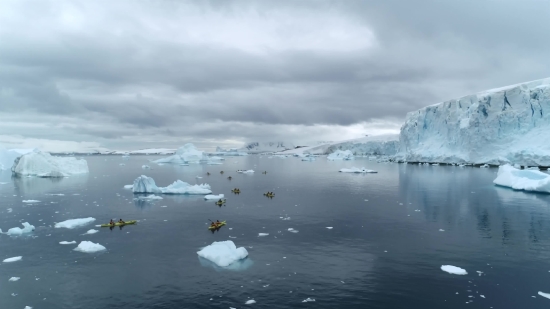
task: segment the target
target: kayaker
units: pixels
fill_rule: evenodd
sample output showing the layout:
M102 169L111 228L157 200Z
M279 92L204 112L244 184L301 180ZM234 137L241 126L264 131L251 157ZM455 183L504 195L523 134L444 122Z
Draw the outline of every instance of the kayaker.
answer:
M216 225L219 225L220 223L220 221L218 219L216 222Z
M211 227L216 227L216 223L212 222L211 225Z
M217 202L221 204L222 203L224 202L220 199L220 200Z
M111 219L109 224L112 225L114 225L116 223Z
M119 219L118 223L122 224L126 224L125 223L122 219Z

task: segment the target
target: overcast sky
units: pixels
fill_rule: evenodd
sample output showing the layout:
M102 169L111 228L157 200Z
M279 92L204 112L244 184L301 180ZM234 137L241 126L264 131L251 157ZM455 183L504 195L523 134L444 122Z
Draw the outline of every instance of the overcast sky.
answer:
M319 141L348 139L369 134L397 133L407 113L428 105L487 89L550 76L550 39L550 1L461 0L297 1L167 1L120 1L2 0L0 4L0 145L10 148L40 147L62 151L90 147L102 147L121 150L160 147L174 148L190 141L204 149L217 146L234 147L250 141L288 141L304 145Z

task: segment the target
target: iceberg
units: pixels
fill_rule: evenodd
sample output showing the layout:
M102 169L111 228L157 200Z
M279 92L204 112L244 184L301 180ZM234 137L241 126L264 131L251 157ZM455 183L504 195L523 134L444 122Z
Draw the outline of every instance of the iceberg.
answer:
M212 192L209 184L203 184L191 185L187 183L180 180L175 181L174 183L166 187L157 187L153 178L143 175L134 180L133 191L135 193L151 193L174 194L189 194L187 195L195 194L202 195L211 194Z
M79 245L74 249L72 250L87 253L92 253L101 251L106 250L106 248L98 243L94 243L90 241L81 241Z
M60 157L52 156L48 153L37 150L34 151L21 156L16 159L13 164L12 169L13 174L19 176L57 177L65 177L80 174L85 174L89 172L88 166L86 160L82 159L77 159L73 157Z
M467 275L467 271L466 270L459 267L454 266L450 265L442 265L441 268L441 270L447 272L451 274L460 275Z
M331 153L327 156L327 159L332 161L337 160L352 160L355 158L354 157L353 153L349 150L341 151L343 150L336 150L335 152Z
M220 267L226 267L242 259L246 258L248 254L247 250L243 247L237 248L233 241L227 240L229 241L224 241L214 242L210 245L197 252L199 256L208 260L214 263Z
M4 263L7 263L19 261L22 259L22 256L18 256L16 257L8 258L3 260Z
M359 168L354 167L350 168L343 168L339 170L339 172L348 173L377 173L377 171L367 169L363 167Z
M24 234L28 234L34 231L35 227L27 222L23 222L25 223L22 223L23 227L23 229L16 227L9 229L6 233L7 235L14 236L19 236Z
M395 158L400 161L419 162L463 163L502 165L508 163L526 166L550 166L550 85L550 78L543 79L486 91L425 107L417 111L408 113L400 133L399 151Z
M500 166L496 178L493 182L497 185L511 188L515 190L521 190L539 192L550 193L550 175L536 170L520 170L508 164Z
M153 161L153 162L158 163L182 164L195 163L202 163L208 161L208 159L205 154L201 151L197 150L195 146L190 143L188 143L178 149L174 155L164 158Z
M222 199L224 198L224 194L220 194L218 195L208 195L204 196L204 199L209 200L217 200Z
M55 228L65 228L72 229L84 226L91 223L95 221L96 219L92 217L87 218L71 219L61 222L55 224Z

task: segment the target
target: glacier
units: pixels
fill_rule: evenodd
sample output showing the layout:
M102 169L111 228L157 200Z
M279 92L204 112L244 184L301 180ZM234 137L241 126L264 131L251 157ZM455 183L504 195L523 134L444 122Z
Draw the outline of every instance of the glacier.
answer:
M175 154L171 156L153 161L155 163L183 164L196 163L203 163L208 161L208 157L201 151L197 150L197 149L192 143L188 143L176 150Z
M73 157L61 157L53 156L46 152L36 149L31 152L23 155L15 159L12 168L12 174L19 176L57 177L65 177L73 175L90 173L85 159L77 159Z
M212 192L209 184L203 184L191 185L187 183L180 180L175 181L174 183L166 187L158 187L155 182L153 178L143 175L142 175L134 180L133 189L133 193L150 193L173 194L204 195L211 194Z
M508 163L526 166L550 166L550 104L550 78L538 80L485 91L425 107L417 111L408 113L400 132L398 155L394 156L397 161L484 164L502 165Z

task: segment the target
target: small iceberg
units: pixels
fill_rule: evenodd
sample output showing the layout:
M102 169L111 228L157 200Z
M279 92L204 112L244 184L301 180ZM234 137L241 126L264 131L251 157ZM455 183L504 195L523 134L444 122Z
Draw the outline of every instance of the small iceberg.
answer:
M133 185L124 185L124 189L132 189L133 187Z
M196 253L199 255L199 256L208 260L220 267L226 267L234 263L247 257L249 252L243 247L237 248L233 241L227 240L229 241L224 241L214 242L210 245L205 247Z
M353 153L349 150L344 151L340 150L336 150L336 151L332 153L327 156L327 159L331 161L338 160L352 160L355 158L354 157Z
M4 263L9 263L19 261L22 259L22 256L18 256L16 257L8 258L3 260Z
M152 168L148 165L142 165L142 169L150 169Z
M63 241L59 242L59 244L64 245L76 244L76 241Z
M220 194L218 195L208 195L204 196L204 199L207 200L217 200L222 199L224 198L224 194Z
M79 245L74 249L72 250L87 253L92 253L101 251L106 250L106 248L98 243L94 243L90 241L81 241Z
M98 232L99 232L99 230L91 229L89 230L85 233L81 235L89 235L94 234Z
M9 280L9 282L14 282L20 280L20 277L11 277Z
M450 265L442 265L441 268L441 270L451 274L460 275L467 275L467 271L466 270L459 267L454 266Z
M252 299L245 302L246 305L252 304L255 304L256 302L256 301Z
M157 187L157 186L153 178L142 175L135 180L133 186L133 193L151 193L174 194L187 194L189 195L194 194L203 195L211 194L212 192L209 184L203 184L191 185L187 183L180 180L175 181L174 183L166 187Z
M349 168L343 168L339 170L339 172L348 173L377 173L377 171L367 169L363 167L359 168L353 167Z
M493 182L497 185L511 188L515 190L521 190L539 192L550 193L550 175L536 170L523 170L517 169L507 163L506 165L500 166L496 178Z
M91 223L95 221L97 219L90 217L87 218L71 219L61 222L55 224L55 228L64 228L73 229L75 228L84 226Z
M260 233L259 232L258 237L264 237L269 235L269 233Z
M306 302L315 302L315 299L309 298L306 299L302 301L303 303Z
M315 157L307 156L309 157L304 157L300 160L303 161L311 161L309 162L314 161L317 159Z
M16 227L9 229L6 233L7 235L14 236L19 236L25 234L31 233L35 228L34 226L29 224L28 222L24 222L23 224L22 222L23 228L23 229Z

